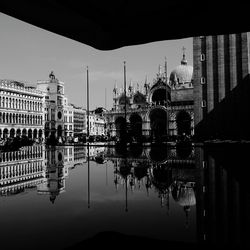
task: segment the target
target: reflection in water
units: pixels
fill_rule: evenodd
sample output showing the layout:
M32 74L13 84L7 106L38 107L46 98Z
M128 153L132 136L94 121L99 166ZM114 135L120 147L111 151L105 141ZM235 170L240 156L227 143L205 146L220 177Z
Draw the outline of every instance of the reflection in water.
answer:
M231 166L236 164L238 151L232 152L221 150L219 154L214 150L190 147L186 148L164 147L131 147L126 149L117 147L71 146L46 148L40 145L25 148L21 151L0 153L0 202L5 197L18 197L22 194L27 194L34 191L41 197L49 197L49 201L56 206L58 195L65 201L64 206L70 208L70 201L60 194L69 192L71 199L79 199L74 194L85 191L75 187L73 183L83 183L83 172L86 177L87 206L89 212L97 207L96 197L99 192L107 204L115 197L118 205L121 198L123 205L119 208L120 212L126 211L131 217L136 210L136 206L140 207L141 212L140 216L155 219L167 224L163 227L155 228L158 238L171 240L190 241L184 233L193 232L194 237L193 241L197 243L230 244L238 244L247 243L248 221L249 195L243 181L244 177ZM112 205L105 216L117 213L118 206ZM173 235L171 227L178 227L179 232L183 228L184 232ZM143 227L138 231L144 232L144 236L154 235L152 230L144 231ZM105 175L106 183L102 184L101 179L94 179L100 175ZM107 179L113 178L113 185L110 190ZM166 213L162 214L156 207L165 208ZM88 214L93 221L99 213L95 215ZM65 186L68 178L72 186ZM130 222L139 218L128 217ZM243 159L244 151L242 151L239 159ZM128 228L129 232L134 232L132 228ZM140 206L142 201L146 204L141 207ZM166 223L166 214L169 221ZM49 223L46 220L40 223ZM12 224L11 220L5 222ZM22 204L20 199L17 204ZM105 194L104 189L109 190Z

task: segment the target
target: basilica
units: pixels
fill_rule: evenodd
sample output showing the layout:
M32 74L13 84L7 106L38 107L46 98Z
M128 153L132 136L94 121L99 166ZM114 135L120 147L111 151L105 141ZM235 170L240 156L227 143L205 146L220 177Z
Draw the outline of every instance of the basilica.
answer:
M138 84L136 88L130 84L127 88L121 91L115 86L113 90L113 106L111 110L106 112L107 126L107 134L111 137L121 138L128 135L136 141L142 139L161 140L165 140L185 135L190 136L194 136L194 108L193 85L193 67L187 63L185 52L183 51L183 56L180 64L167 76L167 64L165 61L165 69L163 73L160 66L153 83L145 82L142 88Z

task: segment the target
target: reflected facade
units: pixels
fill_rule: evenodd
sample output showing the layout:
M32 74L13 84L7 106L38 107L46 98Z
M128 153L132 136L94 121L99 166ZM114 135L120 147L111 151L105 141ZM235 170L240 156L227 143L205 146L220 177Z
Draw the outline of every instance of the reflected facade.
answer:
M47 148L40 146L26 147L21 151L0 153L0 204L5 197L5 205L10 206L11 196L20 206L21 211L23 204L23 194L34 194L37 201L41 203L41 208L36 208L36 213L29 216L31 220L35 219L38 212L45 218L42 224L66 220L69 225L65 224L65 231L72 226L81 227L78 225L86 223L85 234L94 235L97 229L103 231L110 229L116 231L171 241L192 242L196 244L232 245L240 245L247 243L249 214L248 209L250 204L244 175L238 173L230 166L236 162L237 154L226 161L229 151L217 153L213 150L196 147L185 148L167 147L130 147L125 153L114 147L90 147L82 146L76 147L72 146ZM78 210L79 222L72 219L67 221L68 215L63 215L59 212L61 208L71 214ZM75 235L71 235L68 230L68 242L73 244ZM137 221L147 218L147 227ZM43 212L45 208L53 214L53 218ZM57 209L53 212L49 206L51 203ZM94 227L96 218L102 223ZM32 207L33 199L25 201ZM151 223L155 223L154 228L154 233L150 228ZM178 234L173 232L173 228L178 228ZM108 215L109 219L106 226L105 219ZM5 220L11 225L15 221ZM134 222L137 226L137 231L133 228ZM241 160L245 151L241 150ZM120 220L119 227L115 221ZM95 211L94 216L90 211Z

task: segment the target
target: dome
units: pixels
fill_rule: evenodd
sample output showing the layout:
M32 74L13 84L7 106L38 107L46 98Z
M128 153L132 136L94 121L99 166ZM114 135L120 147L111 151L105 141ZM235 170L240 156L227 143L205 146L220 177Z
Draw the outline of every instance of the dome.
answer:
M187 61L185 57L185 54L183 54L183 57L181 61L181 64L179 65L171 72L170 77L170 84L171 86L176 84L180 84L189 83L192 81L193 77L193 68L191 65L187 65Z
M124 93L120 95L122 96L119 97L119 104L121 105L125 105L125 94ZM126 95L126 104L129 104L130 102L128 97Z
M137 91L134 96L133 101L135 104L139 104L144 103L146 102L146 98L143 94L138 91Z

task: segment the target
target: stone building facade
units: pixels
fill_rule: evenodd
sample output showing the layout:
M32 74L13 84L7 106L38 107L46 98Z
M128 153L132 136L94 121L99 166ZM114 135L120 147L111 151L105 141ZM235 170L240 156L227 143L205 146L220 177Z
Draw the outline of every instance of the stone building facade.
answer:
M0 138L5 139L9 137L13 138L17 136L26 136L32 139L40 139L44 138L44 96L42 92L32 87L25 86L24 83L12 80L0 80Z
M130 84L126 91L126 98L123 90L118 90L116 86L113 91L113 107L110 111L106 112L107 125L108 135L112 137L120 137L125 136L123 131L128 131L131 137L136 140L140 137L155 139L160 139L184 134L192 136L194 133L194 129L193 96L193 68L187 64L184 52L183 57L179 66L177 66L171 73L169 78L167 75L167 65L165 61L165 72L161 72L161 66L159 70L152 84L145 82L142 90L138 83L136 88Z
M64 83L57 79L52 71L49 76L49 80L41 81L37 81L37 89L43 92L45 99L45 138L51 137L60 138L65 137L64 122L64 112L68 107L67 98L64 93Z
M249 123L248 118L250 114L249 108L250 102L248 97L250 92L249 82L250 60L249 46L250 44L250 33L240 33L238 34L231 34L212 36L201 36L193 38L194 75L195 119L195 133L198 137L205 138L250 138Z

